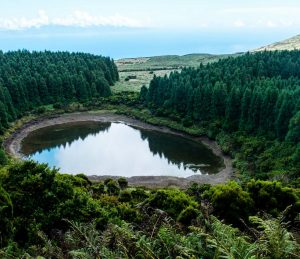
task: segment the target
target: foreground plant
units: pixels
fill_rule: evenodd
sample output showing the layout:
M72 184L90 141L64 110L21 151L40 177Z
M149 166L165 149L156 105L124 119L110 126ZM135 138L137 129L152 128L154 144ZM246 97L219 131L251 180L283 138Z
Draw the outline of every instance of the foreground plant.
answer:
M276 259L283 258L300 258L300 247L297 243L292 233L287 230L288 224L282 220L284 219L283 214L282 214L277 218L273 218L265 219L255 216L250 217L250 222L256 225L258 230L258 237L257 244L259 248L261 255L266 258L272 258Z

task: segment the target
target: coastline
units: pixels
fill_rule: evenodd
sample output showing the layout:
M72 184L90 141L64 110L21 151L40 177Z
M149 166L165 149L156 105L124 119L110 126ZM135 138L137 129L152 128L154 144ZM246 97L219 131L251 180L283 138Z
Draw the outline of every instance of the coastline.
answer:
M148 130L154 130L181 136L203 143L207 147L216 155L223 159L224 166L217 174L209 175L196 175L185 178L168 176L136 176L127 178L129 185L134 186L159 187L177 186L184 188L188 186L192 182L214 184L223 183L231 179L233 173L232 160L229 156L223 154L221 149L216 142L206 137L197 137L163 126L158 126L143 122L139 120L123 115L116 114L112 112L104 112L82 112L67 114L55 115L35 119L28 122L23 125L4 140L4 147L7 153L18 159L22 159L21 148L22 140L31 132L46 127L60 124L91 121L108 122L117 122ZM91 175L93 176L88 176L90 180L97 181L109 178L118 178L113 176L103 176Z

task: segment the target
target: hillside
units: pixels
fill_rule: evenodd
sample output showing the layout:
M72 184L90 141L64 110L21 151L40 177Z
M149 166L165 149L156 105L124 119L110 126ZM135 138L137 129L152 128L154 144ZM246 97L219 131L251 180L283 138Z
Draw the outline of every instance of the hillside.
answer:
M188 54L183 56L175 55L168 55L149 57L128 58L120 59L116 61L120 77L120 81L115 84L112 88L113 92L130 91L139 91L142 85L148 85L154 75L159 76L169 75L172 71L181 69L184 67L197 67L201 64L199 63L206 64L210 62L215 62L221 59L231 56L237 56L241 54L224 55L202 54Z
M221 55L207 54L190 54L179 56L181 55L168 55L148 57L126 58L117 60L116 63L120 76L120 81L115 84L112 88L113 92L132 91L139 91L142 85L148 86L154 74L157 76L162 76L168 75L173 71L180 70L184 67L198 67L200 63L205 64L214 62L232 56L234 57L242 55L239 53L234 54ZM269 51L280 50L293 50L300 49L300 34L291 38L252 50L251 52L255 52L267 50Z
M265 46L259 48L254 50L255 51L261 51L265 50L269 51L282 50L299 50L300 48L300 35L298 35L282 41L281 41Z
M116 63L118 67L120 72L130 71L153 70L160 70L177 69L188 66L191 67L197 67L201 63L205 64L209 62L213 62L218 60L221 58L228 57L228 55L223 55L201 54L188 54L183 56L175 55L167 55L150 57L128 58L117 60Z

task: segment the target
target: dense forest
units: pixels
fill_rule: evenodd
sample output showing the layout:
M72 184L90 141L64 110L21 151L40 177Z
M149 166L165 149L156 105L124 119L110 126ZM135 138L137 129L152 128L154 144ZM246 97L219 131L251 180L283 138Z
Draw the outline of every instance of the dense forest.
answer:
M109 96L111 93L110 86L119 79L118 72L114 61L107 57L96 56L89 54L61 52L51 52L47 51L43 52L15 51L6 53L0 52L0 130L7 127L8 123L23 115L26 111L30 111L42 105L78 101L86 101L93 97Z
M253 54L249 53L236 58L228 58L212 64L202 65L198 68L186 68L180 72L174 72L168 77L156 77L151 81L149 89L145 87L141 88L140 99L158 116L168 116L172 118L181 118L186 125L193 124L209 128L208 135L218 139L218 133L223 132L231 133L238 132L243 133L243 136L260 136L264 138L261 148L270 140L276 140L286 145L278 148L278 142L274 143L273 147L277 146L277 150L287 150L283 156L289 157L291 164L299 162L300 146L296 147L300 140L300 51L283 51L281 52L261 52ZM271 171L272 168L256 168L255 171ZM293 167L293 173L299 176L299 168ZM246 140L241 140L236 137L236 142L245 142Z
M171 74L169 78L154 78L145 97L148 105L172 112L176 112L197 121L203 121L222 120L224 126L230 130L245 130L249 132L261 133L282 139L288 139L297 143L300 136L295 133L300 116L300 51L292 52L265 52L254 54L249 54L236 58L230 58L205 66L201 66L197 69L187 68L180 73L176 72Z

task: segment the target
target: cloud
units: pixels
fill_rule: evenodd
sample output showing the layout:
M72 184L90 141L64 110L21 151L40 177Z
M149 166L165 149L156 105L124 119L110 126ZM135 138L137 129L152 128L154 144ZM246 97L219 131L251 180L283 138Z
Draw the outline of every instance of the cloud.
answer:
M232 24L236 27L240 28L245 26L245 23L243 21L239 20L236 21Z
M10 18L6 19L0 18L0 29L5 30L23 30L33 28L38 28L51 25L58 26L71 26L80 27L103 26L126 27L145 27L145 24L137 20L124 16L117 14L110 16L96 16L92 15L87 12L79 11L74 11L71 15L64 17L58 17L50 18L44 10L39 10L37 18Z
M49 18L45 12L46 11L41 10L38 12L38 16L37 18L29 19L23 17L21 18L4 19L0 19L0 27L1 29L12 30L19 30L29 28L37 28L42 26L47 25L50 23Z
M276 23L275 23L272 21L268 20L266 23L266 26L272 28L273 28L277 27Z
M227 8L223 9L218 12L220 17L222 17L225 22L231 21L231 25L237 28L245 27L252 28L287 28L296 27L300 26L300 22L299 18L300 8L295 6L296 7L288 6L277 6L271 7L245 7Z
M96 16L90 15L88 12L76 11L71 16L62 18L56 18L52 20L52 24L56 25L71 26L87 27L92 26L106 26L127 27L143 27L142 23L138 21L118 14L111 16L106 17L102 16Z
M270 7L272 6L262 7L248 7L250 6L246 7L226 8L222 10L223 13L234 14L250 14L248 13L257 14L262 14L266 15L271 14L278 14L282 15L291 14L299 14L300 10L300 7L298 6L278 6Z

